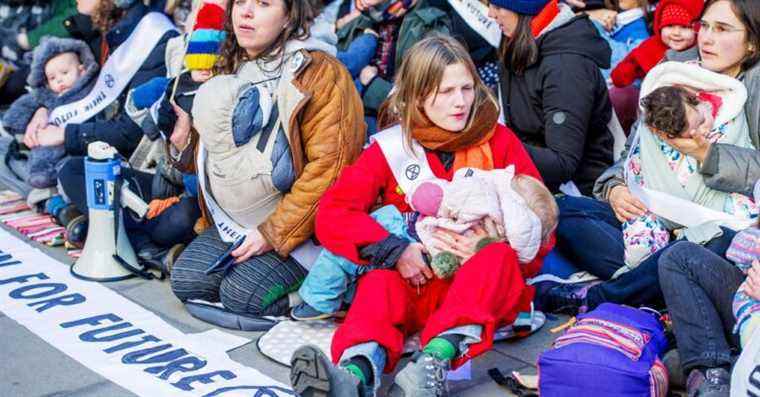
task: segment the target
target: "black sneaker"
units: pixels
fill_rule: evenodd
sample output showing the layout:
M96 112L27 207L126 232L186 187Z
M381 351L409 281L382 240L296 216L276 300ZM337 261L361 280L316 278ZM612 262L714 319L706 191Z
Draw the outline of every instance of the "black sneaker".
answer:
M730 397L730 381L731 375L725 368L709 368L703 372L699 369L695 369L691 371L686 382L687 386L687 393L688 397Z
M138 258L146 267L160 271L161 275L160 279L164 279L170 275L176 260L184 249L185 245L180 243L176 244L169 248L161 247L151 242L142 247L137 253Z
M564 284L551 281L545 281L536 284L536 292L534 302L537 310L545 312L575 315L581 312L585 312L587 307L586 294L589 286L580 287L574 284Z
M366 394L362 392L364 388L359 379L340 367L336 367L317 346L307 345L301 347L295 351L291 359L291 368L290 377L291 385L298 396L318 397L359 397Z
M80 215L70 221L66 226L65 237L68 242L73 246L80 249L84 247L87 236L88 228L88 219L86 215Z
M66 207L62 208L55 214L55 218L59 224L65 226L69 224L73 220L78 217L82 215L77 208L73 205L67 205Z

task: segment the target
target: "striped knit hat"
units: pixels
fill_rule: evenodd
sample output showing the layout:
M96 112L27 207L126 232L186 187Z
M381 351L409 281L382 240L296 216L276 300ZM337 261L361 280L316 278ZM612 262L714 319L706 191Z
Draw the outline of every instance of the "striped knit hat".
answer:
M196 21L191 34L188 47L185 56L184 63L188 70L207 70L212 69L219 55L221 45L226 35L223 29L225 15L225 11L219 5L210 3L204 3L198 13Z
M751 227L737 233L732 240L726 252L726 258L735 263L740 269L745 270L751 267L753 260L760 260L760 230L756 227Z

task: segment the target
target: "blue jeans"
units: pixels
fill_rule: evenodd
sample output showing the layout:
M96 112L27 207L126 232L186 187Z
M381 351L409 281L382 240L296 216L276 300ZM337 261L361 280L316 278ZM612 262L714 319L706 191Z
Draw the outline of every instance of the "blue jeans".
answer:
M349 45L345 51L338 51L336 58L345 65L354 81L355 87L361 96L366 88L360 81L359 76L362 70L369 65L375 55L377 47L377 37L371 34L365 33L355 38Z
M371 265L357 265L342 257L323 249L311 268L299 291L301 298L312 307L324 313L333 313L339 310L343 302L349 303L353 298L357 279L363 274L379 267ZM415 241L409 234L405 219L396 207L392 205L387 205L369 214L390 233L410 241Z
M606 281L590 288L587 294L588 306L591 310L603 302L622 303L634 306L646 305L663 306L663 298L658 275L658 261L661 255L678 242L673 240L669 245L645 259L639 266L613 280L609 280L615 272L624 265L624 249L621 225L608 203L589 198L564 196L556 199L560 210L559 225L557 231L558 249L580 269L585 270ZM735 233L725 228L723 235L714 239L705 245L707 249L723 256Z
M731 365L732 348L739 347L738 338L732 332L735 322L732 307L733 298L736 291L745 278L744 274L734 265L722 257L702 247L690 242L681 241L674 244L660 259L659 277L661 286L672 320L682 367L686 374L695 367L727 367Z

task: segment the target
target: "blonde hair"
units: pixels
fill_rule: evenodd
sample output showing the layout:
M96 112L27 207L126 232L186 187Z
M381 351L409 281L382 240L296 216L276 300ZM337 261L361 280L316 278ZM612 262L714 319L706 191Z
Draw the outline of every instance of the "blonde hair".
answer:
M550 235L556 228L558 224L558 220L559 210L554 197L541 181L528 175L520 174L516 174L512 180L512 187L526 202L529 209L534 212L541 222L542 234L541 232L542 241L546 242Z
M425 99L432 94L437 95L445 70L449 65L463 64L473 78L474 84L475 98L466 129L474 123L474 114L484 103L491 101L498 109L498 103L491 92L480 79L475 66L468 52L462 44L451 37L438 34L432 34L414 45L406 52L404 59L396 75L394 87L389 98L385 101L380 110L379 124L381 129L397 123L401 125L407 147L411 149L411 142L412 126L424 124L426 119L422 105Z

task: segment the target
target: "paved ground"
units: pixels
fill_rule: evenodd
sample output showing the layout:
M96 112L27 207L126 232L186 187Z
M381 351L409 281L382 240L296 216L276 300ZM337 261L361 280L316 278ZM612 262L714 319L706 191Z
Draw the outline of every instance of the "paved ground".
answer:
M110 382L49 345L20 325L0 312L0 354L3 358L0 362L0 396L6 397L15 396L106 396L113 397L134 395ZM497 343L494 350L474 361L471 380L451 382L450 387L455 396L504 396L509 394L493 382L487 375L487 370L495 367L507 374L514 370L535 374L535 361L540 351L548 347L554 336L547 330L561 323L563 319L552 318L536 335L518 341ZM171 293L168 282L135 280L106 284L115 291L157 314L170 324L184 332L202 332L213 327L191 317ZM230 357L244 365L254 367L274 379L287 383L288 369L261 355L254 343L262 333L228 331L251 339L252 342L231 352ZM62 262L61 266L68 266L72 260L61 250L37 245L45 252ZM390 377L386 377L384 384L388 384Z

